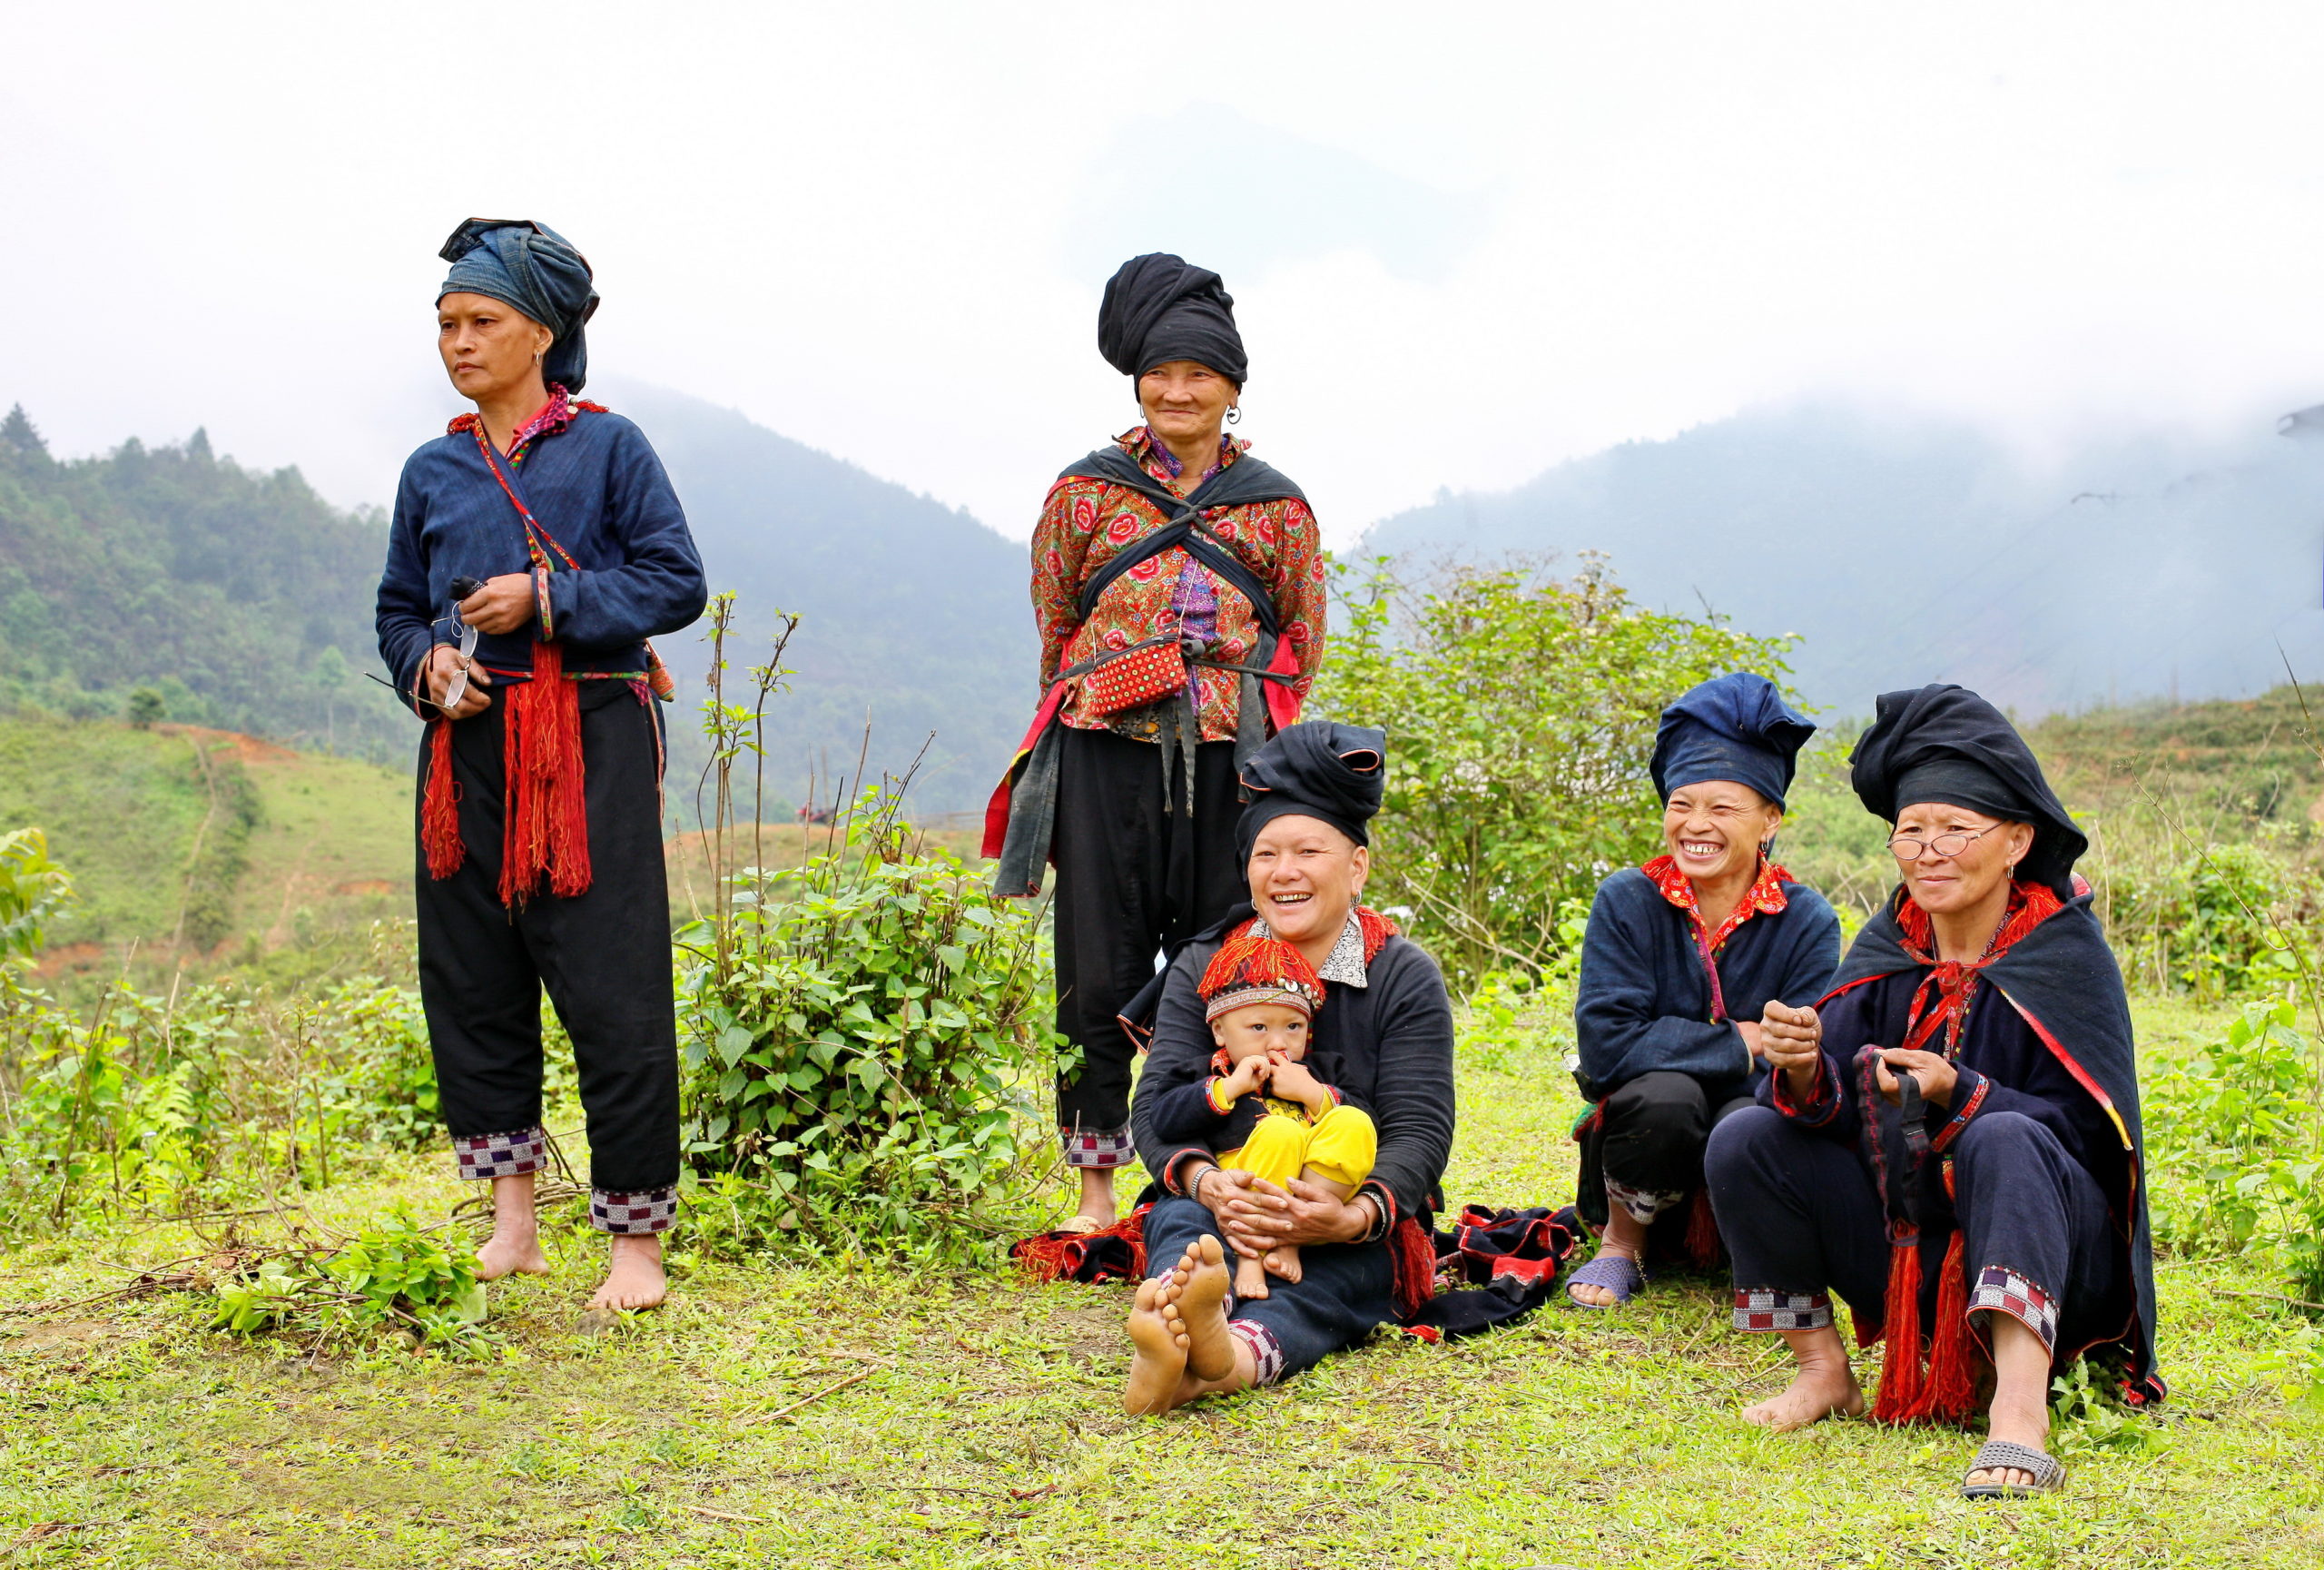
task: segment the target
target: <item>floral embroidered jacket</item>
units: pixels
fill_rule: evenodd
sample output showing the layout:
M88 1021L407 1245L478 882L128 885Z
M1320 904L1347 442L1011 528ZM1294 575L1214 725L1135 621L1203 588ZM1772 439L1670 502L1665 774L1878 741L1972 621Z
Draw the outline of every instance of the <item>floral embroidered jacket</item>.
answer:
M1101 596L1087 624L1077 620L1078 600L1087 579L1129 544L1167 523L1160 508L1145 497L1098 479L1068 476L1052 487L1031 540L1032 598L1041 640L1040 686L1047 690L1061 668L1172 632L1209 646L1216 657L1241 663L1256 656L1258 620L1239 592L1225 587L1181 549L1168 549L1119 577ZM1205 511L1205 524L1272 588L1280 626L1299 663L1294 691L1305 697L1320 663L1325 635L1326 576L1315 519L1305 503L1290 499ZM1235 671L1199 667L1193 671L1201 740L1233 740L1236 735L1242 679ZM1122 448L1164 487L1177 479L1180 465L1142 424L1117 439ZM1129 716L1093 714L1088 695L1076 691L1060 712L1064 724L1081 729L1115 729L1144 740L1153 736ZM1230 438L1222 439L1220 468L1236 461L1249 445Z

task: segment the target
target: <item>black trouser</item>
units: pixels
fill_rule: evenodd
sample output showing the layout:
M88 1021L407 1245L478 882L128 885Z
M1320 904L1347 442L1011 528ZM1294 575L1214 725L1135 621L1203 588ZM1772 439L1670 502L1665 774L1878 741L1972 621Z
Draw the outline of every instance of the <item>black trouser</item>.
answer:
M1164 748L1107 732L1067 728L1062 736L1053 840L1057 1029L1083 1053L1078 1076L1059 1081L1059 1125L1065 1132L1068 1164L1097 1167L1126 1166L1133 1154L1127 1126L1135 1046L1118 1020L1119 1012L1155 974L1157 952L1222 919L1248 892L1234 844L1240 806L1231 742L1201 743L1196 750L1192 817L1186 815L1183 783L1163 776Z
M1703 1152L1714 1125L1754 1102L1748 1094L1731 1098L1714 1108L1703 1081L1685 1072L1659 1071L1639 1075L1604 1097L1594 1151L1608 1204L1620 1202L1636 1220L1651 1225L1701 1185Z
M655 1192L654 1219L668 1225L665 1198L679 1178L677 1069L669 915L661 833L656 716L627 681L578 683L592 884L577 897L559 898L542 888L513 913L497 897L503 818L502 706L453 725L453 767L466 861L449 878L431 879L421 854L417 876L419 979L444 1116L468 1176L492 1177L536 1170L538 1156L522 1140L487 1144L492 1137L534 1133L541 1123L543 1057L538 999L545 986L573 1043L589 1138L596 1224L607 1230L660 1230L606 1214L606 1200ZM421 787L425 792L428 746L422 743Z
M1770 1108L1753 1106L1718 1128L1705 1160L1712 1200L1734 1263L1736 1328L1755 1330L1813 1329L1831 1322L1828 1293L1838 1292L1862 1325L1877 1324L1883 1316L1891 1252L1879 1194L1854 1145L1796 1125ZM2050 1127L2016 1112L1985 1112L1965 1125L1954 1145L1955 1212L1963 1233L1972 1326L1992 1312L2006 1312L2035 1331L2053 1352L2071 1351L2122 1331L2130 1305L2105 1197L2095 1179L2069 1154ZM1925 1268L1921 1323L1931 1325L1939 1271Z
M1257 1385L1268 1385L1315 1366L1328 1355L1361 1345L1377 1326L1394 1319L1393 1264L1386 1243L1304 1245L1300 1251L1302 1279L1299 1282L1270 1281L1268 1298L1229 1301L1230 1331L1251 1350ZM1144 1234L1150 1276L1157 1277L1175 1268L1191 1243L1206 1234L1226 1239L1210 1210L1192 1199L1169 1196L1159 1199L1146 1218Z

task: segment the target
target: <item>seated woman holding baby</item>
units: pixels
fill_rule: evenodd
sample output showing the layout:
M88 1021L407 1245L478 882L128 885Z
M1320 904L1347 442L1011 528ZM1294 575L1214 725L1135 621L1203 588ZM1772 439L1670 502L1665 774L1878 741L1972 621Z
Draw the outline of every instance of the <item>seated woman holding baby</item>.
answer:
M1381 805L1384 733L1322 721L1287 727L1256 754L1241 774L1248 799L1237 834L1251 900L1177 954L1164 977L1148 1054L1130 1110L1137 1152L1158 1190L1142 1231L1149 1267L1128 1325L1135 1353L1123 1400L1130 1413L1163 1413L1204 1396L1274 1383L1348 1347L1427 1299L1433 1263L1428 1231L1454 1128L1450 997L1433 959L1359 900L1369 872L1368 824Z

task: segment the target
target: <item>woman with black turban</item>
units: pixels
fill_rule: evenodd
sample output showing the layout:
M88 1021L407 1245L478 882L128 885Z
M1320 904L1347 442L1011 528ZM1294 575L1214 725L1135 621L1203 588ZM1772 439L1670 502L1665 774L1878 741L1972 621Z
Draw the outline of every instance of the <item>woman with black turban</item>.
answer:
M2122 976L2072 867L2088 845L2009 721L1979 696L1955 686L1886 694L1852 757L1855 788L1867 808L1892 824L1901 885L1850 947L1832 991L1813 1008L1770 1008L1761 1041L1771 1072L1756 1105L1719 1125L1705 1158L1711 1196L1734 1262L1736 1328L1784 1335L1799 1364L1792 1385L1743 1416L1778 1429L1866 1409L1833 1318L1830 1293L1848 1301L1860 1346L1886 1339L1875 1419L1958 1423L1971 1417L1984 1367L1991 1365L1990 1441L1975 1454L1962 1491L1969 1498L2024 1496L2059 1487L2064 1470L2043 1451L2051 1377L2086 1354L2106 1365L2132 1406L2161 1401L2134 1043Z
M1237 416L1248 367L1228 296L1216 275L1165 253L1128 261L1107 285L1098 325L1100 353L1133 382L1143 422L1068 469L1051 488L1031 542L1032 598L1041 638L1042 704L988 812L984 854L1000 858L995 887L1005 896L1039 894L1047 864L1054 864L1058 1028L1080 1052L1078 1073L1060 1080L1059 1119L1067 1162L1080 1177L1076 1230L1092 1231L1114 1220L1113 1173L1132 1158L1127 1110L1134 1052L1116 1017L1153 974L1157 952L1216 922L1236 901L1242 882L1233 846L1239 768L1276 729L1294 724L1323 652L1326 585L1315 521L1299 489L1224 430Z
M376 611L379 649L399 694L428 724L420 749L417 906L419 979L441 1103L463 1177L494 1183L494 1234L479 1251L481 1278L548 1269L537 1240L532 1187L549 1153L542 1120L541 992L545 985L573 1042L590 1140L593 1224L612 1236L612 1265L592 1308L642 1308L663 1299L660 1233L673 1223L679 1171L677 1079L668 916L660 828L661 723L655 699L670 689L645 639L690 625L705 606L704 577L678 501L647 439L628 420L575 397L586 378L585 326L598 304L589 264L561 235L531 222L469 219L439 252L452 265L436 298L439 351L454 388L476 406L406 460Z
M1594 1107L1576 1133L1583 1150L1578 1204L1585 1221L1603 1229L1598 1254L1569 1279L1568 1294L1579 1305L1596 1309L1626 1303L1643 1288L1649 1236L1666 1251L1682 1248L1704 1267L1716 1264L1717 1237L1701 1190L1702 1153L1713 1125L1746 1106L1763 1075L1760 1022L1768 1003L1807 1004L1825 994L1840 954L1838 920L1825 900L1770 859L1799 749L1815 730L1764 676L1738 672L1701 683L1664 711L1649 767L1663 805L1663 854L1608 877L1595 896L1585 937L1575 1009L1580 1088Z
M1433 960L1360 899L1369 871L1368 823L1381 805L1385 738L1381 731L1320 722L1288 727L1256 754L1242 777L1250 795L1236 830L1248 899L1184 947L1158 980L1149 1052L1131 1111L1137 1157L1155 1180L1140 1235L1147 1267L1128 1326L1135 1353L1124 1399L1131 1413L1161 1413L1206 1395L1273 1383L1365 1338L1376 1325L1414 1313L1429 1299L1435 1263L1429 1231L1454 1131L1450 998ZM1199 984L1211 958L1227 943L1252 934L1278 938L1300 951L1322 979L1324 999L1315 1013L1304 1066L1337 1102L1363 1107L1378 1129L1371 1174L1350 1195L1295 1179L1285 1189L1220 1166L1209 1143L1165 1136L1171 1109L1206 1090L1216 1048ZM1255 1259L1285 1244L1299 1249L1299 1279L1274 1281L1265 1298L1235 1299L1226 1251Z

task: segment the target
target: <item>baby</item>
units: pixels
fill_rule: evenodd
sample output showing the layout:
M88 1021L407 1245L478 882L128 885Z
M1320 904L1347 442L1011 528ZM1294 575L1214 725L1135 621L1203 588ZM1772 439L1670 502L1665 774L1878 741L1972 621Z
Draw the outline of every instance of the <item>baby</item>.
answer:
M1376 1153L1376 1129L1368 1113L1315 1078L1305 1064L1312 1019L1324 1002L1324 983L1299 950L1278 939L1246 933L1221 947L1198 984L1216 1050L1209 1081L1173 1091L1157 1111L1157 1129L1164 1138L1206 1142L1223 1169L1247 1171L1282 1190L1298 1178L1347 1200L1370 1174ZM1268 1273L1293 1282L1301 1279L1298 1249L1280 1244L1261 1259L1238 1256L1234 1289L1240 1298L1266 1298Z

